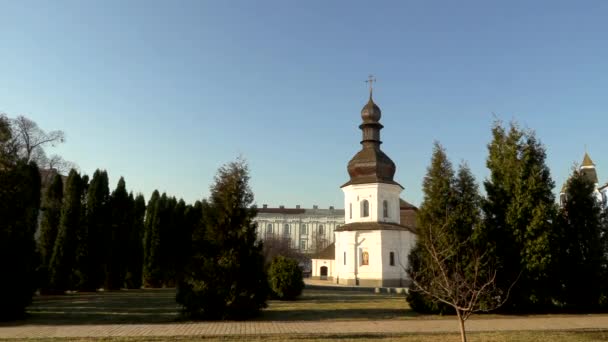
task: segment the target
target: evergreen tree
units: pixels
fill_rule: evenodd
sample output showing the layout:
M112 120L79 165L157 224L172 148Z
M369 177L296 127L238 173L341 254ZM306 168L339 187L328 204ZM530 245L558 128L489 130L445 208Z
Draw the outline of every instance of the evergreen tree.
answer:
M545 163L546 155L545 149L535 136L534 132L521 130L513 123L507 132L498 121L492 129L493 141L488 145L489 155L486 163L490 171L490 178L484 182L487 196L483 206L485 222L478 239L484 242L500 269L498 282L504 287L519 279L512 293L510 305L512 309L520 312L550 307L556 284L554 273L557 235L553 224L556 212L555 200L552 191L554 185L548 168Z
M42 285L45 289L48 285L48 269L52 255L59 227L60 222L63 197L63 181L60 175L56 174L53 178L51 183L44 195L42 206L42 215L40 227L40 234L38 242L38 248L41 258L42 276L45 279Z
M15 158L10 157L0 162L7 162L0 165L0 269L3 275L2 281L0 281L0 320L7 320L19 318L24 315L26 306L31 302L32 295L36 286L35 270L39 261L36 256L34 235L37 227L37 219L40 206L40 193L41 181L37 165L33 163L28 164Z
M110 228L109 211L109 184L107 172L97 169L94 173L88 188L86 196L86 219L88 230L89 263L90 277L90 288L98 288L104 285L105 277L106 260L105 257L107 249L111 246L110 234L108 234Z
M132 209L133 213L132 215L133 221L132 228L130 232L129 243L130 244L127 250L128 255L127 264L127 271L126 282L128 288L140 288L142 285L142 276L144 252L143 247L144 223L144 217L146 209L145 200L142 194L138 194L136 198L133 200ZM130 194L130 199L133 197Z
M89 232L87 218L87 193L89 185L89 178L86 174L81 177L80 188L80 200L81 204L79 217L81 223L77 226L76 235L77 240L76 247L75 270L74 268L76 284L74 284L74 288L78 290L92 290L96 288L92 286L90 277L91 271L90 266L89 243Z
M185 313L193 317L220 319L229 319L250 317L258 313L261 308L265 307L268 290L261 242L257 241L255 221L256 209L252 206L253 194L249 186L249 173L245 161L239 160L220 167L211 190L210 202L204 213L205 228L203 232L193 232L192 253L185 277L178 285L177 302L183 305Z
M158 191L155 189L148 203L145 216L144 251L143 285L146 287L156 287L160 286L161 279L160 264L160 234L159 227L157 223L158 219L158 210L161 197Z
M126 242L129 236L129 231L132 224L131 207L131 203L126 189L126 185L123 177L121 177L116 188L112 193L110 199L110 218L111 222L110 226L108 240L112 242L107 248L105 277L105 289L111 290L120 289L124 284L125 275L126 269L125 265L126 255Z
M64 200L62 205L60 223L49 268L51 288L58 291L63 291L75 288L75 285L79 282L75 275L77 245L79 241L78 232L81 221L81 193L82 189L81 178L77 171L72 169L69 174L67 179Z
M163 194L166 199L165 201L161 195L161 203L165 205L160 206L158 214L160 235L160 264L162 276L162 285L165 287L175 287L175 266L177 234L175 223L175 209L177 205L177 201L175 197L167 197Z
M562 228L562 250L560 263L561 273L563 280L563 301L569 308L586 309L593 309L599 307L603 284L607 281L605 277L606 255L602 240L602 210L601 205L594 196L595 184L576 169L575 170L567 182L566 191L566 199L560 211L560 221Z
M421 269L425 267L427 261L430 257L423 247L422 242L429 238L430 230L444 227L444 225L449 224L450 216L454 211L455 204L453 187L454 183L454 173L451 162L448 159L445 150L439 143L435 141L430 165L427 169L427 173L423 181L423 201L417 215L417 222L418 232L417 240L419 241L411 251L408 259L409 263L408 272L411 278L414 274L420 273ZM428 313L435 312L442 312L450 309L446 306L438 303L429 297L417 291L410 291L407 300L415 311Z
M187 257L183 252L188 248L184 248L189 242L188 232L189 230L186 225L186 205L183 199L180 199L175 206L173 215L174 217L173 224L174 234L175 236L172 248L173 251L172 256L173 271L172 280L174 286L176 282L180 277L183 272L183 267Z

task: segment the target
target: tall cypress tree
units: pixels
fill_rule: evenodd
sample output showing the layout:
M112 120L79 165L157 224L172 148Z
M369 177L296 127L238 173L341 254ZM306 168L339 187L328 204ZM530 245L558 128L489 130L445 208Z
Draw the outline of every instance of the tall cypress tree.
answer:
M522 130L512 123L508 131L497 121L492 130L493 139L488 146L489 153L487 164L491 177L484 182L487 195L484 205L485 222L480 237L500 268L498 282L506 289L514 280L519 279L511 293L510 309L521 312L547 308L551 306L552 297L555 293L556 278L554 273L557 237L554 222L556 211L556 205L552 190L554 186L549 170L545 162L546 156L545 148L537 139L534 132Z
M89 264L90 274L90 283L92 288L98 288L104 285L105 275L105 267L106 263L105 254L107 250L111 245L110 234L107 234L110 228L109 211L109 184L107 172L97 169L94 173L88 188L86 196L86 218L88 229Z
M44 196L42 204L42 215L40 227L40 234L38 242L38 249L40 254L42 267L45 270L43 275L47 280L48 276L48 269L52 255L57 235L60 222L63 197L63 181L60 175L56 174L53 178ZM46 288L47 284L40 284Z
M605 275L605 266L607 265L606 252L603 245L602 209L600 204L594 196L595 185L578 170L574 170L567 183L565 195L565 201L560 211L560 220L562 231L562 243L560 264L563 288L562 296L564 304L571 308L584 309L594 309L599 307L603 284L606 280Z
M146 208L145 200L142 194L138 194L136 198L133 200L132 209L132 218L133 222L131 228L129 239L129 245L127 249L128 256L127 267L127 276L126 283L129 288L140 288L142 285L142 277L144 254L143 242L144 238L144 219ZM130 195L130 200L132 196Z
M41 182L38 168L35 163L27 164L23 161L16 161L14 164L12 160L0 167L0 269L3 275L0 287L0 320L8 320L23 317L26 307L31 301L32 295L36 286L35 271L38 262L35 251L36 245L34 237L37 226L37 219L40 206L40 194Z
M78 239L78 232L81 221L81 193L82 189L81 178L77 171L72 169L69 174L67 179L64 199L61 212L61 216L59 228L53 251L49 269L50 273L50 285L53 290L62 291L73 289L78 282L75 272L76 268L76 258Z
M193 233L192 254L185 277L178 285L177 302L184 306L184 312L194 317L229 319L249 317L258 313L261 308L265 306L268 290L261 244L257 239L255 222L256 208L252 206L253 194L248 184L249 178L248 168L244 161L238 160L219 169L212 187L210 201L205 220L207 224L203 234Z
M131 203L126 189L126 185L123 177L121 177L118 182L116 189L112 192L110 199L110 216L111 222L108 239L112 244L107 248L106 263L106 271L105 288L109 290L119 289L124 285L124 281L126 269L125 265L126 247L130 229L132 222L130 213L131 209Z
M159 287L161 278L160 273L159 257L160 255L160 236L157 223L157 216L160 198L159 190L155 190L150 199L146 208L144 240L144 257L143 280L143 285L146 287Z
M163 201L161 196L161 202L164 202L164 205L160 207L158 219L160 219L159 230L160 228L160 250L161 252L160 261L162 273L162 285L168 287L174 287L175 285L174 281L175 277L176 244L177 230L175 224L175 208L177 205L177 201L175 197L167 197L165 202Z

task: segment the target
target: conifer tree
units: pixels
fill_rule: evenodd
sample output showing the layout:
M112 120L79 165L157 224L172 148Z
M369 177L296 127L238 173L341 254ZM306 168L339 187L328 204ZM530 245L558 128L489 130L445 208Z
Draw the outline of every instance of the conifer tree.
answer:
M33 163L27 164L23 160L10 157L0 162L0 267L3 277L0 283L0 321L14 319L23 317L26 307L31 301L32 295L36 286L35 272L38 262L36 255L36 245L34 237L37 226L37 219L40 206L40 195L41 181L37 165ZM5 162L4 166L1 162Z
M599 307L603 284L607 281L605 268L607 264L607 255L603 245L602 208L594 195L595 185L578 170L574 170L567 183L563 206L560 210L560 220L562 231L562 242L560 266L563 279L563 301L567 307L587 310Z
M556 211L556 205L552 190L554 186L548 167L545 163L546 155L545 148L537 139L534 132L521 130L517 125L511 124L508 132L500 122L496 122L492 130L493 139L488 146L489 154L486 164L490 171L490 178L484 182L487 196L483 206L485 221L479 240L484 241L487 248L492 254L500 269L498 282L504 287L519 278L511 296L510 309L522 312L550 307L556 284L554 271L557 252L556 242L557 238L554 222Z
M129 288L140 288L142 285L142 277L144 253L143 245L144 225L144 217L146 209L145 200L142 194L138 194L136 198L133 201L132 207L133 215L132 213L133 222L129 240L130 245L127 252L129 256L128 261L126 283ZM130 195L131 200L132 195Z
M109 240L112 244L107 247L106 264L106 271L105 288L109 290L120 289L124 284L125 273L126 269L125 264L125 256L126 242L129 236L129 232L132 222L130 213L131 209L131 203L126 189L126 185L123 177L121 177L116 188L112 193L110 199L111 224L109 231Z
M159 221L160 239L160 264L162 276L162 285L166 287L175 287L175 269L176 237L177 237L175 225L175 208L177 204L177 201L175 197L166 197L165 195L166 200L163 200L161 195L161 202L163 205L159 207L158 217Z
M160 272L159 258L160 254L160 231L158 230L157 217L160 199L161 198L158 190L155 190L152 195L147 205L145 218L144 247L143 287L156 287L160 286L161 277Z
M81 193L82 189L81 178L77 171L72 169L69 174L67 179L64 200L62 205L60 223L58 232L54 247L49 269L50 273L50 287L55 290L62 291L73 289L78 282L75 272L76 268L76 258L77 246L79 239L77 235L81 221Z
M109 184L107 172L97 169L94 173L88 188L86 196L86 219L88 230L89 263L90 275L90 283L92 288L98 288L104 285L105 277L106 260L105 258L107 249L111 246L111 235L107 233L110 231L109 208Z
M42 204L42 215L40 227L40 234L38 242L38 247L41 259L42 268L44 269L43 273L43 277L48 278L48 269L58 231L61 216L61 212L63 197L63 182L62 177L57 173L53 178L44 196ZM44 287L49 286L46 283L41 285Z
M220 168L215 178L215 183L211 188L211 195L208 208L204 212L206 226L203 232L193 232L192 253L185 278L178 284L177 300L184 308L184 312L192 317L223 319L245 318L257 314L261 308L265 306L268 293L268 286L264 266L261 242L257 241L255 221L256 209L252 206L253 194L249 186L249 173L246 163L239 159Z

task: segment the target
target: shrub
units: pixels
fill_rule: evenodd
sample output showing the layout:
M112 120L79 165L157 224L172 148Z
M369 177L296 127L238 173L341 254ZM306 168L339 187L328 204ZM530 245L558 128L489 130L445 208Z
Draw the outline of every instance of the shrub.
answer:
M304 287L303 276L301 269L300 269L296 260L287 258L282 256L275 257L270 266L268 272L270 289L275 297L282 300L292 300L301 294Z

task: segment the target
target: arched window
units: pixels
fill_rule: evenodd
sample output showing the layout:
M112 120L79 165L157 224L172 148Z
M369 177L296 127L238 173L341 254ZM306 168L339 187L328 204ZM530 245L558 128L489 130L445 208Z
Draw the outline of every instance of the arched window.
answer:
M272 224L267 224L266 234L269 235L271 235L273 232L273 228Z
M323 225L319 225L318 230L318 232L320 235L324 235L324 227Z
M288 236L290 235L290 228L289 224L285 224L284 226L283 235Z
M352 203L349 203L349 218L352 219Z
M367 200L363 200L361 204L361 217L368 217L369 215L369 203Z
M383 202L383 216L384 218L388 218L389 216L388 206L388 202L389 201L385 200Z
M308 235L307 225L306 224L302 224L301 227L301 235Z

